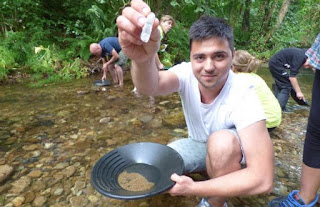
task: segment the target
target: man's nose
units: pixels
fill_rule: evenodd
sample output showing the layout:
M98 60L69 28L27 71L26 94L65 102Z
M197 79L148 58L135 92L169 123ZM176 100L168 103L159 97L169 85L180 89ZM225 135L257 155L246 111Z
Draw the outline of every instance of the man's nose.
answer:
M205 62L204 69L208 72L210 72L214 70L214 62L211 58L207 58L207 60Z

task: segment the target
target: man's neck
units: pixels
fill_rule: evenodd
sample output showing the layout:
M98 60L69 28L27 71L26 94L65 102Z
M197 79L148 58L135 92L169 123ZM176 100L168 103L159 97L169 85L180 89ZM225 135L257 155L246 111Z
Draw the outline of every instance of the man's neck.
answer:
M205 104L209 104L213 102L219 94L221 91L224 85L225 84L221 84L221 86L214 88L205 88L201 85L199 85L200 94L201 98L201 102Z

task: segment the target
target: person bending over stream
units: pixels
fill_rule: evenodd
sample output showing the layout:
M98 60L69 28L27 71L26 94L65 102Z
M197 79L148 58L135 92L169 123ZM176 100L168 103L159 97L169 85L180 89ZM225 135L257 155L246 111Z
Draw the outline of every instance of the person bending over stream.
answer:
M107 72L108 70L113 79L113 83L119 83L119 86L123 87L123 71L122 67L124 67L127 61L127 56L121 51L121 47L119 43L119 41L117 37L108 37L98 42L100 43L94 43L90 44L90 53L97 56L101 56L101 57L103 61L103 75L102 80L106 80L107 76ZM108 61L106 60L107 56L111 56L111 57Z

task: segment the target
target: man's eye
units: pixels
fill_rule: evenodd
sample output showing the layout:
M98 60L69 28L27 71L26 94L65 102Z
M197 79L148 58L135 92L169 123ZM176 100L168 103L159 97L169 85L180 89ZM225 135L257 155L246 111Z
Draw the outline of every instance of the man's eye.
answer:
M215 56L214 59L219 60L223 60L225 57L225 55L223 54L219 54Z
M200 56L198 57L196 57L197 62L198 61L200 61L204 60L204 57Z

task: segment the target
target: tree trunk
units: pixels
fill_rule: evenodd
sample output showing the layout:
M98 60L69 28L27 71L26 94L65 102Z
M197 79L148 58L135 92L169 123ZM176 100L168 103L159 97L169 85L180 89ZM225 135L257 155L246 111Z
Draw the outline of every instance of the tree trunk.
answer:
M244 32L248 32L250 28L250 12L251 4L251 0L246 0L245 3L245 8L243 18L242 27L242 31Z
M277 5L279 0L274 0L276 1L270 4L272 4L271 8L269 8L270 0L268 0L267 4L266 4L264 9L265 13L262 23L261 30L265 33L263 34L264 36L267 30L268 32L269 26L270 28L272 15L274 13L276 6Z
M281 6L278 17L277 18L276 24L269 32L266 36L265 41L266 42L268 42L273 34L274 34L276 30L280 27L284 19L290 5L291 1L292 0L283 0L282 6Z

